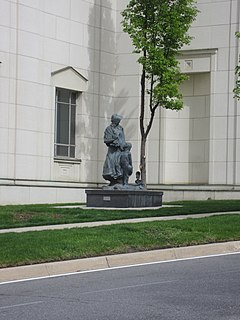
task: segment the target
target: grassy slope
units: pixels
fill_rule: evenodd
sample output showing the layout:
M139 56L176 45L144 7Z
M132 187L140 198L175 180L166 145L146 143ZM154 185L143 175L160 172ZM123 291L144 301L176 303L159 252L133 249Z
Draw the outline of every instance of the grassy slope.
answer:
M130 210L123 211L117 210L100 210L98 209L94 210L74 208L56 208L52 205L36 205L14 206L0 206L0 228L8 228L28 226L69 223L97 221L116 220L121 219L145 217L164 216L173 215L192 214L212 212L240 211L240 200L210 200L208 201L186 201L171 203L171 205L180 205L180 207L168 208L170 207L153 210Z
M36 263L88 257L111 254L172 247L236 240L240 240L240 215L225 215L206 218L181 220L182 221L167 221L117 225L92 228L47 231L20 233L14 233L0 234L0 242L1 246L0 255L0 267L20 265Z

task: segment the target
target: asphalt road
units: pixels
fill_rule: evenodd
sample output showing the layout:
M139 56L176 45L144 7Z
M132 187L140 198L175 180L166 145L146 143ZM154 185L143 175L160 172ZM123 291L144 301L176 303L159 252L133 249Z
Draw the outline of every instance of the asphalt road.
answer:
M68 319L75 320L153 320L240 320L240 254L222 256L154 264L78 274L59 277L5 284L0 285L0 319L15 320L44 320L64 320Z

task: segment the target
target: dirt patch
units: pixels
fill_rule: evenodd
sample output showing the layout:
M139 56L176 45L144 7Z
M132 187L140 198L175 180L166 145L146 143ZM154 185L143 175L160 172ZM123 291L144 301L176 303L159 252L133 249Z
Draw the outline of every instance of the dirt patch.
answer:
M34 213L26 212L19 212L15 214L14 217L16 221L29 221L34 215Z
M55 214L54 213L53 218L58 220L58 219L62 218L62 215L60 214Z

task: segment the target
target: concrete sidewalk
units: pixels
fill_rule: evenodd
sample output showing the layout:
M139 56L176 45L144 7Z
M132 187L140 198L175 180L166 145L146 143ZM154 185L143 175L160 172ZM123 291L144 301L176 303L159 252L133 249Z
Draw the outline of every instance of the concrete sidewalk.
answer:
M0 234L3 233L15 232L17 233L33 231L52 230L68 229L75 228L94 227L111 225L118 224L135 223L155 221L181 220L186 219L194 219L213 216L217 215L236 214L240 214L240 210L235 212L224 212L208 213L188 215L165 216L161 217L154 217L142 218L128 219L116 220L106 221L88 222L82 223L64 224L56 225L38 226L18 228L4 229L0 229Z

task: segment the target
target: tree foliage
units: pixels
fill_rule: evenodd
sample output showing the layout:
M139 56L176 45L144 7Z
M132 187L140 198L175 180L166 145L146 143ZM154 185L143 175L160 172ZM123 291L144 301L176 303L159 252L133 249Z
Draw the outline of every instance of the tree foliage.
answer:
M123 19L122 23L124 31L129 34L134 48L134 52L138 54L138 63L142 64L141 85L140 122L141 140L141 149L140 168L142 172L142 180L146 184L146 174L145 151L146 140L151 129L156 110L160 106L167 109L180 110L183 106L182 95L179 89L179 85L186 79L186 76L180 72L179 64L176 57L183 45L189 44L191 40L188 31L198 12L194 0L130 0L126 8L122 13Z
M238 65L236 66L235 73L237 77L236 84L235 82L235 87L233 91L234 93L234 98L238 98L236 99L240 100L240 55L239 58ZM240 38L240 32L236 32L236 36L239 40Z

